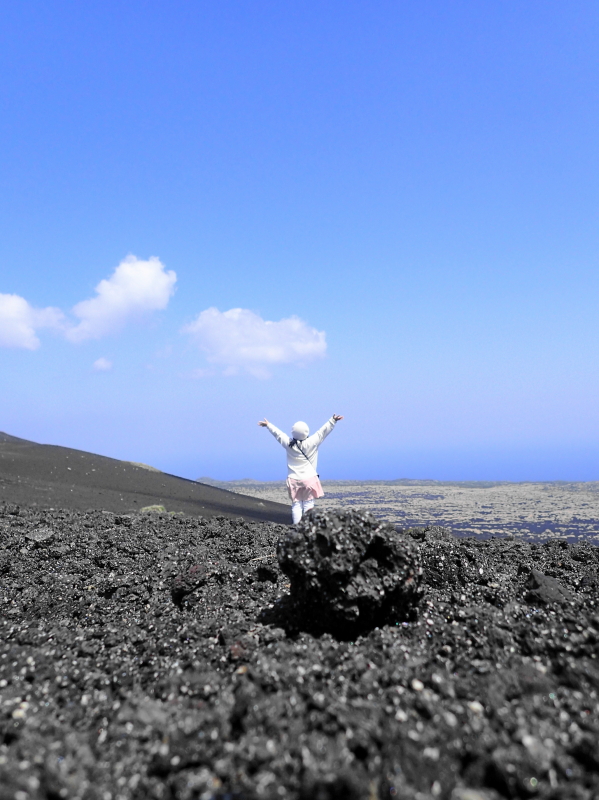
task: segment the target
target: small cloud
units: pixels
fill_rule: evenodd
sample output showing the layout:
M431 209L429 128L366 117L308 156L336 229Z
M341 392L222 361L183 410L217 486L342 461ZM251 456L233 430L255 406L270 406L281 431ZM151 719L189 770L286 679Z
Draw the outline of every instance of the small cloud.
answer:
M211 363L223 365L227 375L235 375L240 368L256 377L267 378L270 374L268 367L278 364L289 363L303 364L313 359L323 357L326 352L326 334L311 327L296 315L276 322L265 320L259 315L247 309L236 308L222 313L216 308L209 308L199 314L193 322L183 328L183 332L189 334Z
M140 260L132 254L121 262L110 277L101 281L96 287L96 296L78 303L73 309L73 313L81 322L65 331L67 338L74 343L93 338L99 338L123 327L129 319L137 317L150 311L164 309L173 293L177 274L171 270L167 272L158 258L153 257L146 261Z
M112 369L113 362L109 360L104 357L99 357L93 364L93 369L97 371L107 371Z
M34 308L23 298L14 294L0 294L0 346L7 347L17 347L33 350L39 348L40 342L36 332L41 328L49 328L60 329L64 327L64 318L62 313L59 309L50 307L39 309Z

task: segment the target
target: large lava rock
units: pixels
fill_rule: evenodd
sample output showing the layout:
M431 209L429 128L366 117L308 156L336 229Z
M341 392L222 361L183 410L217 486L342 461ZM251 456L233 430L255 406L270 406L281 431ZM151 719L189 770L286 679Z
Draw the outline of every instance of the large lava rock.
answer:
M527 595L527 600L545 605L553 603L563 604L572 601L574 598L571 592L554 578L545 574L538 570L533 568L530 573L526 586L530 590Z
M291 528L279 539L277 553L281 569L290 579L290 601L299 628L327 631L339 637L347 637L389 623L406 620L412 616L419 597L418 586L422 572L417 545L413 539L399 533L389 524L376 519L370 513L354 510L326 512L310 512L296 528Z

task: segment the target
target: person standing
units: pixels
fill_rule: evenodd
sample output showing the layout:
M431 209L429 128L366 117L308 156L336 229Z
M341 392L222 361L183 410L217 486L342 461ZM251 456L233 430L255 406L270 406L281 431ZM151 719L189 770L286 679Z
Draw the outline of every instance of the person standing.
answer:
M334 414L315 434L309 435L309 427L305 422L299 421L294 424L292 428L291 437L284 433L265 418L257 425L267 428L270 432L286 450L288 471L287 486L292 505L292 524L297 524L305 513L314 507L315 499L324 495L317 471L318 447L331 432L338 421L342 420L343 416Z

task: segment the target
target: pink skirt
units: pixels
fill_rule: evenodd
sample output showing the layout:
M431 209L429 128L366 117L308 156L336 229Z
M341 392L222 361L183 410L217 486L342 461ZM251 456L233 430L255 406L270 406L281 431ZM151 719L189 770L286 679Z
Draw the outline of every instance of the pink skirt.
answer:
M301 501L305 501L325 496L318 475L307 479L300 480L289 477L287 479L287 485L289 496L292 502Z

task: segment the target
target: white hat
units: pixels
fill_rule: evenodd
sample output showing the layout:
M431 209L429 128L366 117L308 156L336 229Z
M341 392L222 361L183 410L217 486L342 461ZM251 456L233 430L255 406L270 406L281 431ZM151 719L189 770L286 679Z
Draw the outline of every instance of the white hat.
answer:
M307 424L302 421L298 421L293 425L292 430L292 437L297 440L301 441L307 438L309 434L309 428Z

